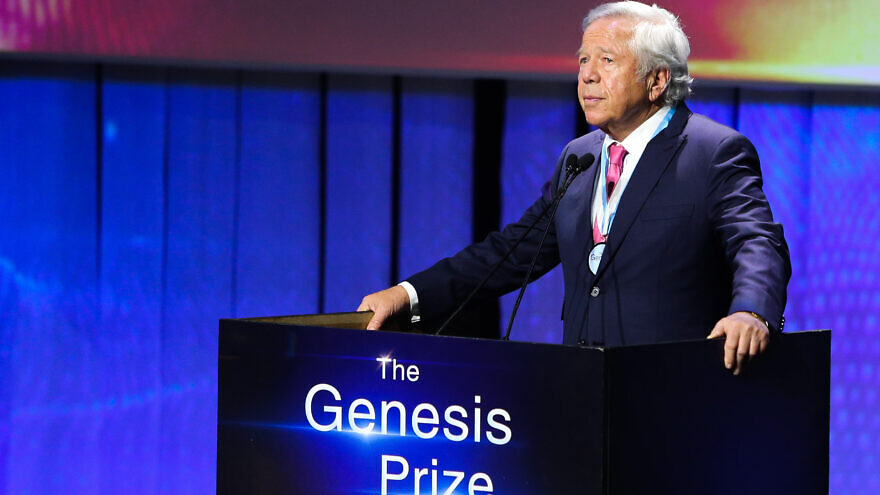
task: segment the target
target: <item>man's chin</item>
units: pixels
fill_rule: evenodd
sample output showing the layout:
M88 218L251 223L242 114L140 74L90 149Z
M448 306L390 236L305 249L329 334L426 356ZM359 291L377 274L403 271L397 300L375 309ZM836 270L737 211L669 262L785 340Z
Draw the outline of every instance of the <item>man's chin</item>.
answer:
M599 117L585 109L584 112L585 118L588 124L594 127L602 129L603 125L607 123L605 120Z

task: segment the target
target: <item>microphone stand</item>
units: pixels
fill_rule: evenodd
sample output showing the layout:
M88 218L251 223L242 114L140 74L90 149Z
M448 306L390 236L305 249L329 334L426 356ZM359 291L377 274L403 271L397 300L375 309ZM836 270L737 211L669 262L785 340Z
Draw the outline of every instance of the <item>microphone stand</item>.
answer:
M574 155L569 155L565 162L566 176L565 181L550 204L546 205L538 216L508 250L505 254L456 309L433 334L438 336L473 298L494 274L551 208L553 212L548 220L547 226L538 249L539 253L559 203L576 176L591 165L596 158L589 153L579 158ZM536 254L523 285L523 289L534 267L538 254ZM507 340L510 332L510 324L504 339ZM517 302L517 307L522 296L522 289Z

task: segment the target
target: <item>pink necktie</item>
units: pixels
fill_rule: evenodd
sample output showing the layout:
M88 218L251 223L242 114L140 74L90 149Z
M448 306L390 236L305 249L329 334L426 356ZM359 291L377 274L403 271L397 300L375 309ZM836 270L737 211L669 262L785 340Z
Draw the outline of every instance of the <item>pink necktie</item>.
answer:
M624 147L616 143L612 143L609 147L609 167L606 176L606 199L609 199L615 187L619 181L622 171L624 158L628 152ZM598 219L594 221L592 233L594 244L605 242L608 236L603 236L599 231Z
M610 198L615 187L619 181L622 171L624 158L628 151L622 146L616 143L612 143L609 147L609 168L606 177L606 184L607 198Z

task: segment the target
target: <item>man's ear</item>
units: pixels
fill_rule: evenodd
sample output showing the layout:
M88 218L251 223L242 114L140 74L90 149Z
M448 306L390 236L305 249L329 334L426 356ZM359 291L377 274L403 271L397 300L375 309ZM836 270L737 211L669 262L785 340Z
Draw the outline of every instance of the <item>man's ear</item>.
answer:
M646 83L650 102L657 102L665 92L669 83L670 71L668 68L658 68L649 73L646 78Z

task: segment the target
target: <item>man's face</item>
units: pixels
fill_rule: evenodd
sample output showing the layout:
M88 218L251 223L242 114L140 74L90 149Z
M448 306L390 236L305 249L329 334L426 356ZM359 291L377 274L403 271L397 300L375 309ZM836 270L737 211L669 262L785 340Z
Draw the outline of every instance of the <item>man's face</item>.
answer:
M628 45L635 23L630 19L615 17L598 19L588 26L583 34L582 43L578 53L579 66L578 93L580 103L588 122L609 134L618 141L622 140L656 111L660 107L652 105L650 86L653 78L649 76L646 80L637 76L637 60Z

